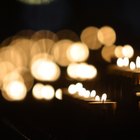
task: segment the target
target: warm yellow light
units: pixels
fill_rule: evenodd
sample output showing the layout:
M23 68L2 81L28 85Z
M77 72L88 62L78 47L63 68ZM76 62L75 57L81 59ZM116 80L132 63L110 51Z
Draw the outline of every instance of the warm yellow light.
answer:
M27 4L36 5L44 4L48 4L54 1L55 0L17 0L19 1Z
M86 92L85 91L83 96L86 98L89 98L90 96L90 91L88 90L87 89Z
M26 85L27 91L29 91L33 86L34 82L34 78L31 73L29 68L25 67L20 67L14 70L19 73L21 75L25 85Z
M61 30L56 33L58 37L59 40L66 39L68 39L74 41L79 41L79 36L72 30L68 29L65 29Z
M62 89L57 89L55 93L55 97L59 100L62 100L63 99L62 94Z
M81 33L80 37L82 42L83 42L87 45L89 49L94 50L100 49L102 46L102 45L99 41L97 35L99 29L98 28L93 26L88 26L90 27L85 28Z
M71 40L65 39L63 40L61 40L55 43L52 49L52 51L51 51L55 61L57 63L61 66L65 67L69 65L71 63L67 56L67 51L70 46L73 42Z
M83 86L82 89L81 87L78 93L79 96L84 96L86 92L86 90Z
M74 94L78 91L77 90L74 84L70 84L72 85L70 85L69 84L68 91L70 94Z
M54 41L54 42L58 41L58 37L57 37L56 33L53 32L48 30L40 30L38 31L37 31L33 34L31 39L36 41L42 39L50 39Z
M139 70L140 66L140 56L137 56L136 61L136 68L138 68Z
M134 62L132 60L130 63L130 69L133 70L137 67L136 66Z
M81 42L75 42L77 43L73 43L72 46L71 44L67 51L67 55L68 59L72 62L82 62L86 60L87 60L87 59L89 55L89 50L87 46L85 46L87 45Z
M12 72L15 68L13 64L7 61L1 61L0 64L0 87L1 87L4 77L10 72Z
M100 96L96 95L95 97L95 101L100 101Z
M83 89L83 84L79 82L75 84L76 91L79 92L82 87Z
M96 90L92 90L90 94L90 97L95 97L96 95Z
M123 60L123 64L125 67L129 66L129 58L128 57L124 57Z
M43 99L41 92L42 89L44 85L40 83L36 83L33 87L32 92L33 97L40 100L41 99Z
M109 62L111 62L112 58L116 57L115 56L114 52L115 50L115 45L110 45L112 46L104 46L101 51L102 58L106 61Z
M124 63L123 58L118 58L117 61L117 66L119 67L123 67L124 65Z
M103 95L102 93L101 100L102 101L106 101L107 97L107 94L105 92Z
M124 56L125 57L132 58L134 54L134 50L132 46L128 45L124 45L123 50L122 48L122 52Z
M31 72L34 78L38 79L36 80L45 81L55 81L59 78L60 74L60 70L59 66L52 61L47 59L48 58L39 58L37 59L33 61L32 60L31 67Z
M140 96L140 92L136 92L136 96Z
M16 101L23 100L26 96L27 92L26 85L25 87L24 83L21 82L16 80L14 81L15 80L11 81L10 82L5 84L4 82L3 89L9 97L11 99Z
M70 64L67 69L67 73L69 76L70 77L75 79L79 79L80 81L80 79L83 80L92 79L96 77L97 73L97 69L92 65L90 65L85 63L82 63L78 64Z
M104 26L100 28L97 35L100 42L105 45L108 46L110 46L114 44L116 40L116 34L113 28L109 26Z
M124 57L123 52L122 53L123 47L121 46L116 46L115 51L114 50L115 55L117 58L121 58Z
M44 39L46 38L42 39L41 39L34 42L31 48L31 53L30 51L31 59L36 55L42 53L46 53L50 55L51 55L51 51L53 46L55 42L54 41L50 39Z
M55 92L54 88L50 85L46 85L42 87L41 92L42 97L47 100L50 100L54 98Z

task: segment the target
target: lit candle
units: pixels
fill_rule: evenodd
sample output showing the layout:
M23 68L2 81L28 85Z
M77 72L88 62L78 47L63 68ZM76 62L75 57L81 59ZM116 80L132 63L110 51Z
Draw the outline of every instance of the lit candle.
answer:
M95 110L98 112L104 113L108 113L109 116L110 112L112 114L114 114L116 110L117 106L117 102L111 101L107 101L109 100L105 101L101 101L89 102L89 105L90 109Z

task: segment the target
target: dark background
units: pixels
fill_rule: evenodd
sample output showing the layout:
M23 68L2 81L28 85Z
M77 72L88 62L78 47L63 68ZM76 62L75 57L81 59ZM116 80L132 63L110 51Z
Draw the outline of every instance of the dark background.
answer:
M140 42L139 43L140 33L140 11L139 7L140 5L140 1L138 0L97 0L55 0L45 5L30 5L24 4L15 0L5 0L0 2L0 17L1 21L0 26L0 39L3 40L9 36L14 34L19 31L25 29L32 29L34 30L47 29L55 32L65 28L73 30L79 34L85 27L90 26L95 26L100 27L105 25L109 25L113 27L117 34L117 40L116 44L131 44L135 48L139 48Z

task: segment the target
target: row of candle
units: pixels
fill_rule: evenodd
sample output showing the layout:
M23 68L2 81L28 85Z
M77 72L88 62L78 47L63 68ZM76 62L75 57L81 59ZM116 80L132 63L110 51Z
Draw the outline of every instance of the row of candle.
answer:
M107 94L105 93L103 93L101 97L98 95L96 95L96 90L91 90L93 91L88 90L85 88L84 87L82 83L78 82L79 83L69 85L68 89L68 93L72 95L77 98L84 100L91 101L103 101L101 102L106 101L107 97Z
M140 68L140 56L137 56L136 59L135 63L134 61L130 61L128 57L120 58L117 59L117 66L120 67L129 68L129 70L137 70L135 69L139 70Z

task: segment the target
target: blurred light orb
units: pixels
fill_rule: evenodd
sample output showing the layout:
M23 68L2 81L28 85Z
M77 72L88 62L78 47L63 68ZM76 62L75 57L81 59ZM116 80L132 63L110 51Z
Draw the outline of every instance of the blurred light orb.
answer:
M63 99L62 94L62 89L57 89L55 93L55 97L59 100L62 100Z
M123 63L125 64L122 64L126 67L129 66L129 58L128 57L124 57L123 59Z
M72 46L71 44L67 51L67 55L68 59L72 62L82 62L86 60L87 60L87 59L89 55L89 50L86 44L85 44L81 42L75 42L77 43L73 43Z
M106 101L107 99L107 94L105 92L103 95L102 93L101 100L102 101Z
M114 44L116 40L116 35L115 31L112 27L108 26L104 26L100 28L97 35L98 37L98 39L103 45L110 46Z
M70 47L73 42L74 41L72 41L68 39L63 39L59 41L54 44L51 52L53 56L56 63L63 67L66 67L67 66L71 63L67 56L67 51L69 47Z
M68 90L69 93L71 94L75 94L77 92L76 88L74 84L70 84L72 85L69 85Z
M123 50L122 48L122 52L124 56L125 57L132 58L134 54L134 50L132 46L128 45L124 45Z
M48 85L44 85L46 86L43 86L41 90L41 94L43 98L43 99L48 100L49 100L53 99L55 95L55 91L53 87L54 86Z
M82 42L86 44L87 45L89 49L93 50L97 50L101 48L102 46L102 45L98 39L97 34L99 29L98 28L93 26L88 26L90 27L85 28L81 33L80 37Z
M96 95L95 97L95 101L100 101L100 96Z
M140 56L137 56L136 59L136 68L138 68L139 70L140 66Z
M55 1L53 0L17 0L24 3L33 5L44 4L50 4L48 3Z
M135 70L136 66L134 62L132 60L130 63L130 68L131 70Z
M123 50L123 46L116 46L115 51L114 52L116 57L119 58L124 57L122 50Z
M74 79L83 80L87 80L95 78L97 74L97 69L92 65L90 65L86 63L82 63L78 64L70 64L67 68L67 72L68 76Z
M9 83L4 84L3 88L6 93L9 97L11 99L17 101L22 100L26 97L27 91L26 87L24 83L16 80L12 80L14 81L10 81Z
M32 94L34 98L39 100L42 99L43 99L41 92L42 89L44 85L40 83L36 83L33 87L32 90Z
M96 95L96 90L92 90L90 94L90 97L95 97Z
M59 78L60 74L60 69L58 65L54 62L45 58L41 58L39 59L38 59L34 61L33 62L31 65L31 72L34 78L41 81L55 81Z
M123 58L118 58L117 61L117 66L119 67L123 67L124 65L124 63Z
M114 59L115 55L114 53L115 49L115 45L110 45L112 46L104 46L101 51L102 58L106 61L110 63L113 57Z

